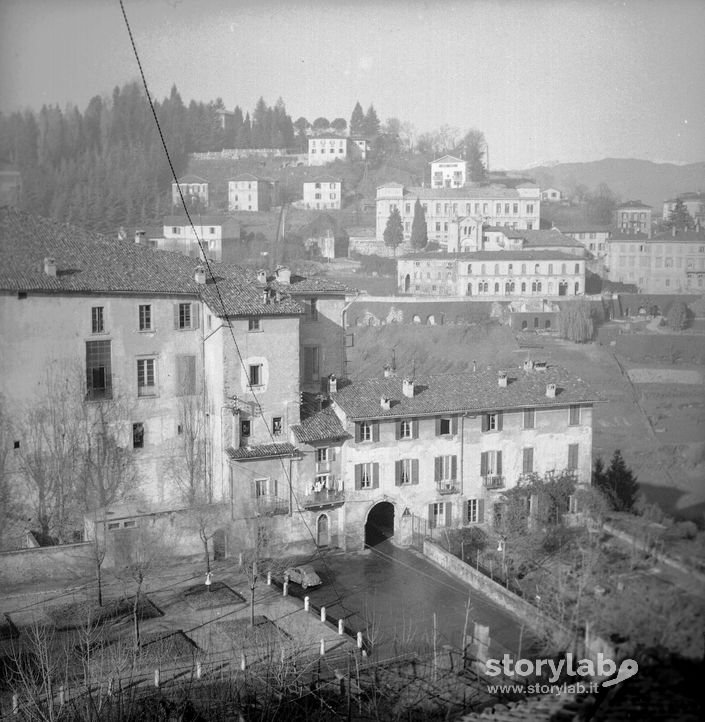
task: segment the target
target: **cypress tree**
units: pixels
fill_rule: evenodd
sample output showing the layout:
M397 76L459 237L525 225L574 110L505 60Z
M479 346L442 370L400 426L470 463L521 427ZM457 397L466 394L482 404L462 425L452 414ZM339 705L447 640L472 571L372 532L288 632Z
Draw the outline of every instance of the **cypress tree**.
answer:
M414 214L411 232L411 246L416 249L421 249L426 246L428 241L427 226L424 209L419 199L417 197L414 207Z

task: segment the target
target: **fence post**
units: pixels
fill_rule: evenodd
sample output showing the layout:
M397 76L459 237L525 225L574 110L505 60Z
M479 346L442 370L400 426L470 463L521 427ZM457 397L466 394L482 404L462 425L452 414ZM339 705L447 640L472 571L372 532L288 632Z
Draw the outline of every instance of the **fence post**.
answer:
M358 649L362 649L363 645L363 636L361 631L357 631L357 645Z
M344 621L341 617L338 621L338 634L342 636L344 633Z
M241 661L240 668L241 666L241 671L245 671L246 669L246 661L244 653L242 653L241 656Z
M19 714L19 699L17 694L13 694L12 697L12 714L15 715Z
M196 678L200 680L202 676L202 665L200 660L198 660L196 666Z
M304 611L308 612L310 607L310 598L309 596L305 596L304 599Z
M321 622L326 622L326 610L325 606L322 606L321 609L320 614L320 618Z
M321 639L320 644L320 656L325 656L325 640L323 639Z
M271 571L268 571L267 574L267 585L271 586L272 580L272 578Z
M59 688L59 702L62 707L65 703L65 689L63 684L61 684Z
M160 683L160 671L158 668L154 670L154 686L159 689Z
M283 590L282 588L283 596L288 596L288 581L285 581L283 585Z

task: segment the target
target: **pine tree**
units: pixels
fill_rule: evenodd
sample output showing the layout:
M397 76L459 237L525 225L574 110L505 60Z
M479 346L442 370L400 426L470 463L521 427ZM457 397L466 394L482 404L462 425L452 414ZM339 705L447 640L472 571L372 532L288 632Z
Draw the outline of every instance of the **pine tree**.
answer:
M393 250L396 256L396 249L403 241L403 226L400 213L398 208L393 208L388 219L383 236L385 245Z
M678 198L670 212L668 218L664 224L669 229L674 228L677 230L686 230L694 228L694 221L682 199Z
M485 158L487 146L484 134L480 131L475 129L471 129L466 134L463 140L463 144L469 179L474 182L484 182L487 178L487 171L485 163Z
M372 104L371 103L364 117L363 129L364 135L368 138L374 138L380 133L380 121Z
M637 479L632 470L628 468L619 450L615 450L609 466L606 471L597 478L598 487L606 494L610 501L614 510L632 512L639 493L639 485Z
M355 106L352 113L349 125L351 135L362 135L364 132L364 126L365 116L360 102L358 101Z
M411 246L416 249L421 249L426 246L428 241L427 226L424 209L419 199L417 197L414 207L414 214L411 232Z

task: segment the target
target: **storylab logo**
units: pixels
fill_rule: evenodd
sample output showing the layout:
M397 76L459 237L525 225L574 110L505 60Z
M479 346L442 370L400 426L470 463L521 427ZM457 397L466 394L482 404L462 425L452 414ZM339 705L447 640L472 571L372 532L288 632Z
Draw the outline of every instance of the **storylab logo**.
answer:
M568 677L580 677L592 679L604 679L601 687L611 687L635 675L638 671L638 663L632 659L625 659L618 665L614 660L605 657L602 653L598 653L596 663L589 659L575 659L573 653L568 653L564 659L538 659L534 660L522 659L515 660L506 653L502 659L488 659L485 664L485 673L490 676L518 677L540 679L554 685L561 679ZM596 691L598 682L590 682L591 691ZM548 691L542 689L530 690L531 691Z

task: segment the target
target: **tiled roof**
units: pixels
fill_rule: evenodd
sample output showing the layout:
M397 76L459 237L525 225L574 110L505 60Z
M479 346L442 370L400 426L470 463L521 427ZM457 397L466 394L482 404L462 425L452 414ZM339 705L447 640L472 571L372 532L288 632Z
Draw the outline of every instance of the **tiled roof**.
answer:
M525 261L532 261L569 260L576 261L578 257L558 250L554 251L544 250L501 250L497 251L484 251L453 253L433 252L410 254L399 257L398 260L435 260L443 262L464 261L510 261L514 260Z
M576 247L583 248L582 244L571 237L566 235L555 229L549 230L505 230L505 234L507 238L523 238L526 242L526 248L535 248L543 246L566 247Z
M618 209L639 208L652 209L652 207L648 205L643 203L639 200L631 200L623 203L616 207Z
M191 219L196 227L207 225L221 225L231 219L229 219L222 215L200 215L194 214ZM163 226L189 226L192 224L187 217L182 215L168 215L163 217Z
M322 176L318 176L314 179L305 181L303 185L314 183L324 182L331 183L340 183L342 182L340 178L337 178L330 175L324 175Z
M299 294L307 293L354 294L358 293L358 290L347 286L340 282L327 278L321 278L317 277L309 278L298 277L292 276L289 286L279 286L295 296Z
M329 440L348 439L349 435L344 429L338 417L330 406L306 419L299 424L292 426L292 430L298 442L303 443L308 443Z
M560 224L560 226L556 226L556 229L565 234L569 233L586 232L610 233L614 229L608 225L584 223L583 224L567 225Z
M465 162L461 159L450 155L445 155L431 162L433 164L441 162Z
M505 369L509 381L507 387L498 386L498 368L485 369L470 373L419 377L415 381L416 392L412 399L402 394L402 379L397 377L361 380L344 387L335 395L334 400L350 419L357 419L432 415L442 413L476 412L527 407L550 407L583 402L591 402L599 400L596 395L585 382L559 367L551 366L544 370ZM549 382L557 385L555 398L546 397L546 386ZM387 411L380 406L381 397L390 398L392 407Z
M297 452L296 448L290 443L285 443L264 445L235 448L231 447L226 448L226 452L231 459L236 460L244 460L268 458L272 458L295 455Z
M199 176L192 174L188 174L178 179L178 184L201 183L208 183L207 180Z
M516 189L496 186L468 186L461 188L443 188L411 187L405 188L404 197L410 196L417 197L421 199L446 199L450 200L454 199L465 200L486 199L490 200L497 199L518 199L521 197L519 193Z
M231 178L227 179L229 181L259 181L258 177L252 174L248 173L241 173Z
M280 303L265 303L262 284L258 284L255 272L226 264L210 264L217 281L217 288L210 277L205 285L195 283L194 273L199 261L180 254L159 250L135 243L129 239L122 241L6 207L0 210L0 291L32 291L61 294L73 293L150 294L183 296L196 299L200 295L217 315L298 315L303 311L288 295L282 294ZM58 274L54 278L44 273L43 263L46 257L55 258Z
M622 240L627 241L627 240L640 241L648 240L648 237L646 233L632 232L628 233L622 232L616 232L611 235L610 241L618 241Z
M692 230L682 231L684 230L678 230L674 236L672 231L656 234L650 240L653 242L667 242L672 241L676 242L691 241L705 242L705 230L696 231Z

